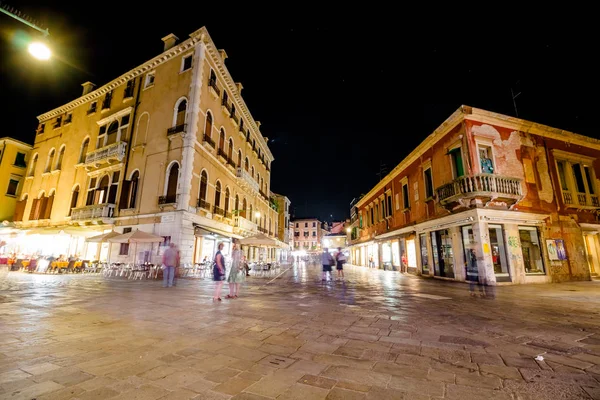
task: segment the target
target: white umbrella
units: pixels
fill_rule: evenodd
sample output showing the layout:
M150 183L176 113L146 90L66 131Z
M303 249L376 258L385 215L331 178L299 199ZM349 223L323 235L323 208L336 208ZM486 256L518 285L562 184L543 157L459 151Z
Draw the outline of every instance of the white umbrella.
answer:
M164 237L144 232L139 230L136 230L131 232L112 237L107 240L111 243L134 243L134 263L136 262L135 257L136 257L137 243L155 243L164 242Z
M240 239L240 244L244 245L259 246L277 246L277 241L261 233L246 238Z

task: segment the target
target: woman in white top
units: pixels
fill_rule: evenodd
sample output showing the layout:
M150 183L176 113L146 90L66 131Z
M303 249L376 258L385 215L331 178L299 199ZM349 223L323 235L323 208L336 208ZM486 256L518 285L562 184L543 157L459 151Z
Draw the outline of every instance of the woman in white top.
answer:
M228 299L234 299L238 297L240 285L245 281L246 272L244 267L243 258L243 253L239 246L239 242L235 238L232 250L232 262L229 276L228 277L229 289L230 293L225 297Z

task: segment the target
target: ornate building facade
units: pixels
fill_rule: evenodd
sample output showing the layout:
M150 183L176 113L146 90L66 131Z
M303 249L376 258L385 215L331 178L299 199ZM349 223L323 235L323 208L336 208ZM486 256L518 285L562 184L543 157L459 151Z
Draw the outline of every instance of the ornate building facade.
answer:
M465 106L461 106L368 193L351 204L351 224L352 262L359 265L398 270L444 279L467 280L473 274L490 284L557 282L571 280L589 280L591 276L600 273L598 233L600 229L598 192L600 168L600 141L584 136L524 120Z
M269 201L272 154L260 130L260 123L253 118L241 94L243 85L234 81L225 65L226 53L216 47L205 28L201 28L180 43L174 34L163 37L164 52L97 89L91 82L85 82L82 97L39 116L39 126L20 200L24 211L17 224L31 234L60 234L65 245L62 253L78 254L87 259L108 258L112 261L132 261L128 247L87 244L84 238L111 229L122 232L138 229L165 237L165 244L173 240L179 246L183 262L198 262L213 255L218 242L225 242L227 252L232 238L241 238L261 232L275 238L277 215ZM137 261L157 259L160 255L159 251L146 250L134 256ZM250 248L245 250L250 259L257 257L257 250ZM38 246L37 251L46 253L50 250Z

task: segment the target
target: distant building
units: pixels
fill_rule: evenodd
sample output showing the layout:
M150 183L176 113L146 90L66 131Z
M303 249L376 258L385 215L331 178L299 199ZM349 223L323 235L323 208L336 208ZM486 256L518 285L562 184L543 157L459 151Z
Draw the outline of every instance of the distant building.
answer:
M302 250L308 252L317 252L321 250L321 244L323 235L329 233L326 223L323 223L316 218L305 218L301 219L296 219L292 221L294 229L294 250L298 251Z
M291 201L286 196L271 192L270 195L277 207L278 216L278 220L277 229L276 235L279 240L287 244L291 243L290 242L289 231L290 211Z

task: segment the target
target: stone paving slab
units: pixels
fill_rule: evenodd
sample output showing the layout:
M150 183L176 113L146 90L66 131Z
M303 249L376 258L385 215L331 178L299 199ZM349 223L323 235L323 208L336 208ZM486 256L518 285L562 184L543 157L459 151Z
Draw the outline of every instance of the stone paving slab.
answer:
M212 281L180 278L177 287L165 289L156 281L134 281L90 275L34 275L12 272L1 277L0 320L0 399L148 399L278 400L495 399L600 399L600 282L497 287L495 299L470 298L467 285L418 278L395 272L346 267L346 280L321 283L319 267L298 265L274 280L250 277L236 300L211 303Z

